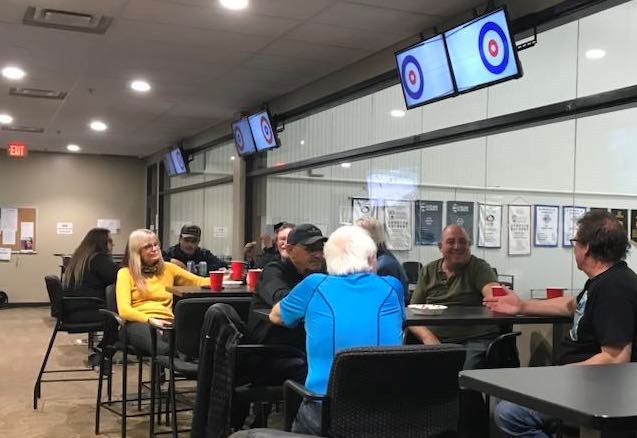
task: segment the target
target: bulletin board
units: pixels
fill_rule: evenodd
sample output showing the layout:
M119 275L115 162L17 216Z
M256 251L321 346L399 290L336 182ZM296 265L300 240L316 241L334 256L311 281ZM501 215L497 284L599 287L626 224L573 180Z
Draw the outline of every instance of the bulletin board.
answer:
M0 210L0 248L9 248L13 251L36 251L37 246L37 212L36 208L17 208L2 207ZM17 212L17 220L13 221L15 209Z

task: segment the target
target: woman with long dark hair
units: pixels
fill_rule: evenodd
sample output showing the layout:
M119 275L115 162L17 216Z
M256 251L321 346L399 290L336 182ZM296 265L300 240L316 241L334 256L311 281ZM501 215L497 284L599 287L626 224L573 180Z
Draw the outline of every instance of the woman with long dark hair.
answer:
M87 297L93 297L105 300L105 288L109 285L115 283L118 267L113 261L111 254L113 245L109 230L101 228L93 228L88 232L74 252L64 272L63 279L64 294L68 296ZM68 312L74 322L89 321L99 321L103 319L96 308L82 307Z
M175 285L209 285L209 278L195 275L170 262L164 262L158 238L152 230L142 229L137 229L130 234L122 266L117 276L116 291L118 310L121 317L128 322L126 326L126 331L130 344L150 355L151 348L151 338L147 323L151 322L161 326L169 324L174 317L172 312L173 296L166 288ZM168 350L168 345L158 338L158 354L166 354Z

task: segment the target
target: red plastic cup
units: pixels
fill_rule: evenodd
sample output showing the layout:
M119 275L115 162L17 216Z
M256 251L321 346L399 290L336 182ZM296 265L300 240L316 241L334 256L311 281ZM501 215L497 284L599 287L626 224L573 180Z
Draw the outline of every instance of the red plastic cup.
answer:
M210 288L212 292L218 292L222 290L224 272L222 271L209 271L210 281Z
M248 291L253 292L254 292L256 286L260 277L262 270L263 269L249 269L247 275L246 282Z
M245 267L245 262L243 261L231 261L231 272L230 276L231 280L239 281L243 280Z
M562 297L564 294L564 288L558 287L547 287L546 290L546 295L547 299L557 298L558 297Z
M506 296L506 293L503 287L501 286L493 286L492 289L492 296L496 297L501 296Z

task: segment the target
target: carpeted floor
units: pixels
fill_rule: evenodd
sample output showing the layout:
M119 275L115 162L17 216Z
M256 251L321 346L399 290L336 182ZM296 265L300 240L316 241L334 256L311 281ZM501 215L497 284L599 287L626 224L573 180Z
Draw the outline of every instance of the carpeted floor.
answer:
M54 321L49 315L49 308L37 308L0 309L0 427L0 438L75 438L94 437L95 408L97 381L52 383L44 383L37 411L32 408L33 386L53 328ZM87 347L77 343L86 336L59 333L47 369L80 368L86 366ZM120 437L120 418L102 409L101 430L99 437ZM127 437L134 438L148 436L148 417L129 419ZM115 365L114 370L114 395L119 395L121 386L121 365ZM136 365L129 367L129 393L135 393ZM97 371L75 374L81 377L97 377ZM190 413L182 413L184 426L189 424Z

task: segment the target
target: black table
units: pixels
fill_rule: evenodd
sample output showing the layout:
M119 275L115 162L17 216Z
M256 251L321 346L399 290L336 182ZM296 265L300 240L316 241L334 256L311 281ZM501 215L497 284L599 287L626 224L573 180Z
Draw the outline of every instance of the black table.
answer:
M544 413L561 419L569 423L578 424L581 428L580 438L611 437L613 432L633 430L637 430L637 362L619 365L544 367L461 371L459 381L461 387L476 390Z
M406 315L405 326L432 325L494 325L531 324L552 324L571 323L573 318L558 316L538 316L516 315L507 315L493 312L483 306L450 306L439 315L423 315L416 313L411 308L406 308Z
M253 292L248 291L247 286L233 287L225 287L222 291L216 292L211 291L209 288L198 286L173 286L166 289L178 298L201 298L213 296L232 297L239 297L250 298L253 296Z

